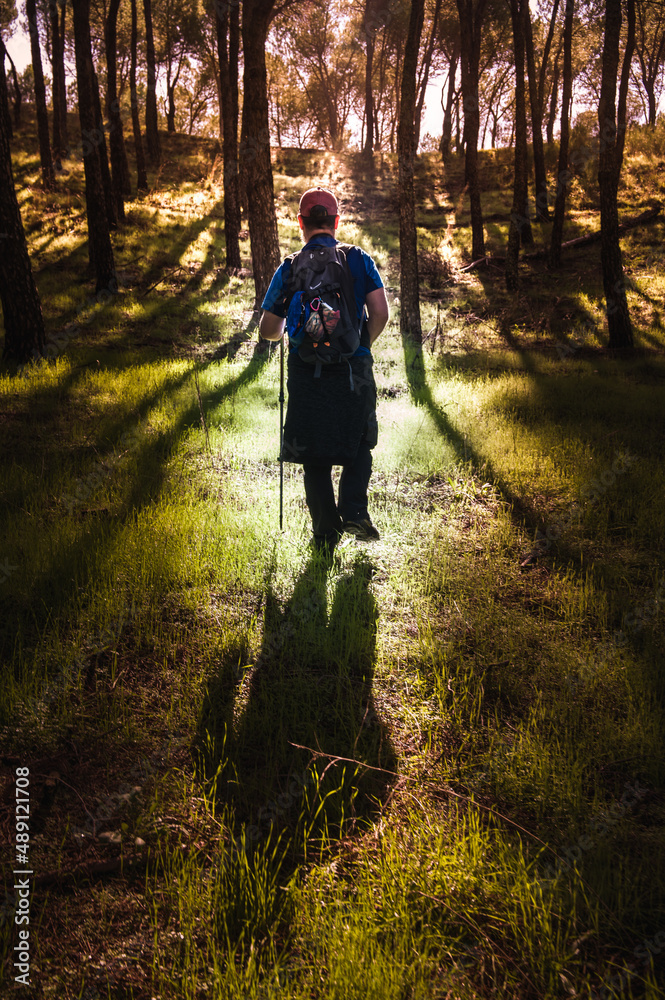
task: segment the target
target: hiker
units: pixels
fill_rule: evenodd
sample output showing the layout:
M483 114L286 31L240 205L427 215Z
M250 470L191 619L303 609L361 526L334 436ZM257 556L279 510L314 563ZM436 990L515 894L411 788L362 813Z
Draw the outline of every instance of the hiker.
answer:
M367 511L367 491L372 465L371 450L377 442L376 393L370 348L389 321L389 309L382 281L372 258L359 247L338 243L335 236L339 221L338 201L330 191L314 187L303 194L299 206L298 220L306 246L300 251L287 257L276 271L263 302L259 330L262 338L279 342L286 329L289 339L288 366L288 404L283 437L282 460L303 464L306 499L312 520L314 548L331 555L343 531L365 541L381 537ZM336 505L331 476L332 465L342 465L338 501Z

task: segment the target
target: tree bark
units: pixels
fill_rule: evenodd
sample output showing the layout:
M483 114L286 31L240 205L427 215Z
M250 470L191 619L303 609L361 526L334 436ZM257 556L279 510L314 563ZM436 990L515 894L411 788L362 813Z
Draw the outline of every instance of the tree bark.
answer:
M130 53L130 100L137 172L137 191L146 191L148 187L145 159L143 144L141 133L136 79L137 61L137 15L136 0L131 0L131 30Z
M439 147L444 164L449 160L452 137L453 115L453 106L455 94L455 80L459 56L459 45L456 40L450 56L448 78L446 101L444 108L444 112L441 142Z
M375 29L371 13L371 0L366 0L364 25L366 45L365 86L365 106L364 110L365 124L365 140L363 152L368 157L372 157L374 145L374 103L372 78L375 41Z
M26 0L26 14L30 36L31 54L34 78L35 95L42 182L45 190L53 190L55 186L55 174L50 145L48 118L46 104L46 95L42 64L37 21L35 0Z
M437 39L442 0L435 0L435 6L433 11L431 28L423 56L416 92L417 93L416 108L414 120L415 131L416 151L418 149L423 110L435 43Z
M404 57L401 86L400 114L398 132L398 146L400 222L400 332L402 336L418 345L422 345L422 332L420 310L414 180L416 145L415 115L416 111L416 77L418 54L424 18L424 0L412 0Z
M484 232L478 166L478 139L480 124L479 83L479 68L482 25L486 7L486 0L476 0L475 9L473 0L456 0L460 24L462 93L464 116L463 141L465 146L465 182L469 193L472 231L472 256L474 260L485 256Z
M617 196L619 176L617 157L616 90L622 17L621 0L606 0L601 86L598 115L599 123L599 167L598 176L600 192L601 222L601 260L609 333L609 347L624 350L633 350L633 332L627 302L619 234Z
M101 171L102 181L105 199L107 219L111 229L117 228L118 218L109 163L108 151L106 143L106 136L102 111L98 78L93 66L92 81L93 107L95 119L97 125L93 140L97 147Z
M66 109L64 57L64 37L61 31L59 5L56 0L49 0L49 19L51 38L51 58L53 78L52 84L53 130L53 153L56 169L60 171L62 158L66 156L68 151ZM63 19L65 7L64 2L62 5Z
M146 35L147 86L145 115L146 139L149 159L153 167L159 165L161 158L161 151L158 130L158 121L156 91L156 65L151 0L143 0Z
M14 91L14 127L18 129L21 123L22 92L20 88L19 80L15 65L8 51L5 49L6 56L9 61L12 74L12 79Z
M618 122L616 159L617 163L617 173L620 175L622 165L627 123L627 98L629 86L632 60L635 49L636 31L636 23L635 0L626 0L627 18L627 33L619 91L617 115Z
M545 101L545 84L547 72L548 61L555 30L556 19L558 12L560 0L554 0L548 31L544 47L541 65L538 80L538 103L542 117ZM558 61L558 52L556 58Z
M13 129L11 121L7 83L5 68L5 60L6 50L1 35L0 38L0 114L4 116L5 126L8 143L13 137Z
M510 0L510 8L513 32L515 75L515 133L513 206L510 222L506 258L505 272L506 286L509 291L516 291L519 283L518 276L519 251L525 229L530 227L530 221L526 212L527 204L527 129L525 83L525 20L524 5L529 0Z
M570 108L572 93L572 38L574 7L574 0L566 0L563 39L563 51L564 55L560 142L554 220L551 236L549 265L552 269L559 267L561 262L561 249L567 189L570 181L570 172L568 168L569 135L570 127Z
M120 0L111 0L105 24L105 41L107 73L106 109L109 126L109 137L113 198L118 221L125 221L124 198L131 196L131 189L128 164L125 146L119 98L117 88L117 18Z
M546 139L549 146L553 143L554 128L558 103L558 89L560 74L560 60L563 44L563 33L561 39L555 58L552 86L550 97L548 117L546 132Z
M269 114L265 52L267 34L275 0L245 0L243 5L242 34L244 61L244 76L242 130L243 140L239 152L239 159L246 170L248 219L255 289L254 312L258 311L280 257L270 150Z
M539 100L531 18L528 3L526 3L523 17L525 46L531 115L535 181L535 194L536 220L542 222L549 220L547 179L542 132L542 106Z
M45 337L42 310L31 267L26 239L14 186L9 136L10 118L5 103L0 100L0 294L5 332L3 358L24 362L43 355ZM4 46L0 38L0 59L4 62Z
M222 121L224 177L224 216L226 256L226 268L241 268L241 261L239 243L239 234L241 226L238 167L238 36L238 8L234 7L231 17L235 14L236 22L235 36L231 30L228 8L216 12L216 21L218 56L220 75L220 108Z
M79 114L83 143L83 151L86 191L89 251L90 261L96 275L96 292L106 290L111 293L117 291L117 283L112 245L111 244L105 194L102 178L100 130L95 127L96 106L95 98L96 82L92 60L89 15L89 0L73 0L73 15Z

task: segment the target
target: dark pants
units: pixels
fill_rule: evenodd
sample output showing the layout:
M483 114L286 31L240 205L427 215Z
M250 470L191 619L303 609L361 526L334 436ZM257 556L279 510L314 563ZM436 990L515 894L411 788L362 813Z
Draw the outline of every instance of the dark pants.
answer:
M367 504L367 490L372 468L372 452L364 436L354 460L350 463L343 466L339 486L339 499L336 505L331 476L332 464L316 463L303 463L306 499L312 519L314 537L318 541L325 541L334 546L342 532L342 524L346 521L356 521L368 517Z

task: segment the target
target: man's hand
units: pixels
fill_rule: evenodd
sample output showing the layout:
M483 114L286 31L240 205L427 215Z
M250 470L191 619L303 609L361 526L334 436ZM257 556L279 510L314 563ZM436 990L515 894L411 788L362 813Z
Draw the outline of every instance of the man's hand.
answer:
M375 341L388 323L390 312L386 296L385 289L382 287L367 294L365 301L368 314L368 328L370 340L370 346Z
M268 311L263 311L261 317L259 324L259 333L262 338L271 341L279 341L284 333L285 319L280 317L275 314Z

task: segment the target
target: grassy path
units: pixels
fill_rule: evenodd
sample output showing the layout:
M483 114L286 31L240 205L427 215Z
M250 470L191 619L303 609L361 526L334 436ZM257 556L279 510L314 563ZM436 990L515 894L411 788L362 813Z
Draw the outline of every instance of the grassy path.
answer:
M534 351L501 320L503 350L450 352L464 337L451 310L442 320L446 352L427 350L419 368L391 325L376 350L380 433L370 506L383 540L370 548L350 540L328 574L307 553L308 521L299 469L287 469L284 534L278 532L278 365L243 339L243 275L229 281L214 270L220 244L215 192L193 184L135 205L145 230L122 235L126 289L115 303L88 303L53 364L1 376L0 685L3 794L0 822L12 843L16 767L30 770L31 949L32 981L24 996L70 998L443 998L661 997L664 972L663 624L665 515L661 429L665 369L661 353L624 364L585 349ZM86 292L73 281L83 249L74 242L64 264L57 234L43 248L42 288L53 315L73 317ZM4 845L5 897L0 906L1 990L10 989L17 900ZM361 237L391 275L391 235L355 224ZM294 198L303 178L284 171L283 199ZM150 266L131 271L142 240ZM478 282L461 294L486 297Z

